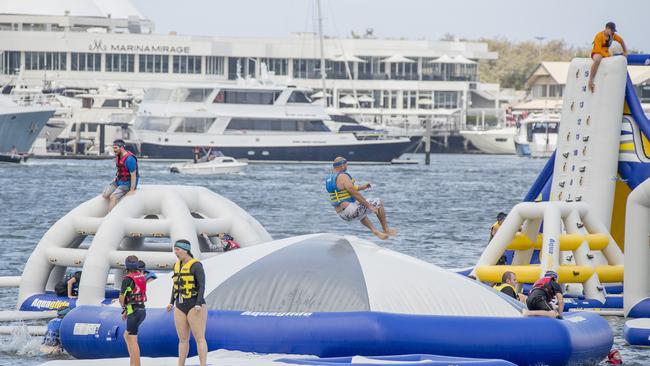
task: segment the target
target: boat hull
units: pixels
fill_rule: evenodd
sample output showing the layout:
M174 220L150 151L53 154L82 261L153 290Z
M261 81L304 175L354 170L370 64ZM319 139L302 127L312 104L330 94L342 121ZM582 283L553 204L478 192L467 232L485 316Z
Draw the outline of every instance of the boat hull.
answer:
M515 128L506 128L506 129L479 131L461 131L461 135L467 139L478 149L484 153L489 154L504 154L513 155L516 153L514 140L515 136Z
M411 149L418 141L401 140L395 141L388 141L347 145L309 145L265 146L212 146L212 150L218 150L229 156L239 159L246 159L250 161L271 162L279 161L284 162L330 162L338 156L343 156L354 162L389 163ZM142 142L140 146L140 156L157 159L193 159L193 146L176 146Z

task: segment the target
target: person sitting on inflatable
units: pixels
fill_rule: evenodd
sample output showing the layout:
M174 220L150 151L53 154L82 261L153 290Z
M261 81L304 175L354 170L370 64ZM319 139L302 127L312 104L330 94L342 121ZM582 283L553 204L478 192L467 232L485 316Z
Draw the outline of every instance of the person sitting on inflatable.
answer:
M360 191L368 189L371 185L368 183L358 186L347 171L348 163L346 159L342 157L337 157L333 163L333 173L329 174L325 181L325 187L329 195L329 201L334 207L340 218L346 221L351 221L360 220L363 225L370 229L372 233L382 240L388 239L389 236L396 236L397 230L388 227L384 206L381 200L377 199L365 199ZM369 212L375 213L380 221L383 231L377 230L367 216Z
M506 271L502 276L502 281L494 285L493 288L498 291L499 291L512 298L519 301L524 302L526 301L526 296L522 294L517 292L516 287L518 283L516 278L516 274L510 271Z
M627 56L627 49L625 43L621 37L616 34L616 25L612 22L608 22L606 25L604 30L596 34L593 42L593 46L591 54L591 57L593 61L589 77L588 86L591 92L595 91L594 79L600 64L603 58L611 56L613 54L618 54L618 52L609 52L614 51L612 42L617 41L622 48L622 54ZM613 50L609 50L611 46Z
M524 315L529 316L543 316L561 319L562 318L561 314L564 307L563 291L561 287L557 282L558 276L556 272L552 271L547 271L544 276L544 277L536 281L529 293L526 303L528 310ZM557 309L556 311L551 303L553 298L557 299Z

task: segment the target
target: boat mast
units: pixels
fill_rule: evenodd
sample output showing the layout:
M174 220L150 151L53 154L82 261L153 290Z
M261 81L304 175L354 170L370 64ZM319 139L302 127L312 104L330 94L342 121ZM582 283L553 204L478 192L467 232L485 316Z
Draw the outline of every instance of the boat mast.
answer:
M322 90L324 101L324 106L327 107L326 79L326 73L324 55L324 43L322 22L321 5L321 0L317 0L318 22L319 37L320 49L320 73L322 86Z

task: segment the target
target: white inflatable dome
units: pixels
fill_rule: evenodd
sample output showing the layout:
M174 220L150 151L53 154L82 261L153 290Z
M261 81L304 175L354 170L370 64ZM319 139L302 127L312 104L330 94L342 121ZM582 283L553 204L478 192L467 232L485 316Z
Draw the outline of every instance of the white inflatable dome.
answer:
M509 317L520 316L520 305L478 282L425 262L378 246L370 242L353 237L330 234L313 234L284 239L234 251L203 261L206 277L205 299L210 310L224 310L272 312L336 312L369 311L422 315L493 316ZM164 307L169 301L170 290L172 285L171 274L167 274L148 284L148 307Z

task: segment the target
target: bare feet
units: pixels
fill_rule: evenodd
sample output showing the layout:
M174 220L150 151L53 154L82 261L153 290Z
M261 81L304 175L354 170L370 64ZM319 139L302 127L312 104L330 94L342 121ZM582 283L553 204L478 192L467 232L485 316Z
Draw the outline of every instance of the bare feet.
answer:
M382 240L384 240L388 239L389 236L385 233L379 231L374 229L373 234Z
M386 230L385 233L386 234L390 236L396 236L397 234L397 230L392 228L390 228Z

